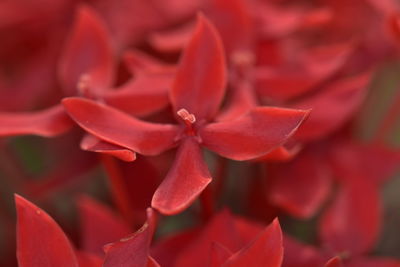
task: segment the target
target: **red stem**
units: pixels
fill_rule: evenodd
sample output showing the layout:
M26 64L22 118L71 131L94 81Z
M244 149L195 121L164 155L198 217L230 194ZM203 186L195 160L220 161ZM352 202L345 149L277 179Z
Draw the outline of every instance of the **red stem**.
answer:
M100 155L101 161L107 174L111 189L112 196L116 206L123 217L128 223L132 224L134 220L134 216L130 201L124 180L123 175L116 161L113 157L106 155Z

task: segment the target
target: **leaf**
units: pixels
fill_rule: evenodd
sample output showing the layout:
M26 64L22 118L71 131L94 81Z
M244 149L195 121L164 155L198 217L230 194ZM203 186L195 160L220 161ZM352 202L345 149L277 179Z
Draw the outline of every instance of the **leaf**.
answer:
M68 117L61 105L56 105L56 106L40 111L28 112L22 113L0 112L0 136L8 136L29 135L31 134L46 137L51 137L59 135L69 130L74 124Z
M222 43L214 26L203 16L199 15L195 31L191 39L183 52L172 89L170 92L170 99L175 111L177 111L183 108L195 115L198 121L202 119L211 120L216 113L224 97L226 84L226 72L225 57Z
M170 215L178 213L188 207L199 195L211 181L211 176L202 156L202 152L199 144L194 138L188 137L182 140L175 158L174 162L170 168L167 175L154 194L152 202L152 207L164 214Z
M178 127L174 125L150 123L136 119L118 110L103 104L87 99L74 97L75 98L67 98L63 100L63 104L71 118L77 122L83 129L100 139L119 146L124 147L141 154L148 155L157 155L175 146L175 138L179 132Z
M256 158L264 155L281 146L287 139L291 137L300 125L308 115L309 111L268 107L257 107L237 119L232 121L213 123L208 124L199 130L199 134L202 140L202 145L224 157L236 160L247 160Z
M65 48L61 56L59 68L59 77L66 96L70 96L77 95L78 84L84 74L87 78L87 87L95 93L100 93L112 85L114 77L114 69L115 65L114 60L113 49L107 27L98 14L91 8L85 5L81 5L78 10L72 30L66 42Z
M50 216L36 206L20 196L15 195L15 199L17 211L17 258L20 267L47 267L60 266L71 267L75 266L78 267L78 262L73 247L62 230Z

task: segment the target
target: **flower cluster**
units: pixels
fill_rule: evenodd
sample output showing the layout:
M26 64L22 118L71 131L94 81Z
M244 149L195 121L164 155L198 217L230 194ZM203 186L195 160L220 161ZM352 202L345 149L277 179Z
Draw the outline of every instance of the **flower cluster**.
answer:
M389 225L384 214L384 188L393 187L398 196L389 203L400 208L395 174L400 162L400 152L390 139L400 117L400 93L390 88L398 86L395 75L400 47L400 4L393 0L268 0L135 0L53 1L5 0L0 3L0 113L0 175L4 188L0 202L0 225L3 230L4 249L0 246L0 265L28 267L56 266L107 267L281 267L393 267L400 266L400 232ZM377 245L391 235L398 235L386 251ZM15 192L16 224L10 199ZM32 202L45 206L51 216Z

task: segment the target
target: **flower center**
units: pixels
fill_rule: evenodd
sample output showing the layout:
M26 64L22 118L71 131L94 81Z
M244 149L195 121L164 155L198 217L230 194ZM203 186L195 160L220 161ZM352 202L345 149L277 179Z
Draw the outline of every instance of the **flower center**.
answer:
M195 136L196 134L193 125L196 121L196 118L194 114L189 113L186 109L183 108L177 111L177 115L182 119L186 127L186 129L185 133L191 136Z

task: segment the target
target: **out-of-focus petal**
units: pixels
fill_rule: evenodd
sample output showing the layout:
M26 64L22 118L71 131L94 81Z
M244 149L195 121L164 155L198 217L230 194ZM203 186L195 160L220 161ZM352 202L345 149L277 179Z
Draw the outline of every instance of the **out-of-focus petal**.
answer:
M20 196L16 195L15 199L18 217L17 222L17 258L20 267L34 267L38 266L49 267L55 266L66 267L78 267L78 262L73 248L70 242L62 230L50 216L36 206Z
M284 252L285 254L283 262L282 267L318 267L322 266L329 259L325 259L313 246L303 244L297 241L290 237L285 235L284 238Z
M0 136L36 135L47 137L51 137L62 134L70 129L74 124L67 115L62 106L58 105L45 110L22 113L0 112Z
M376 185L362 177L357 180L353 180L342 184L335 199L322 216L319 227L319 235L322 241L322 245L332 251L338 253L347 252L354 256L364 253L372 249L375 244L380 230L381 222L381 206L378 189Z
M226 70L224 50L219 36L213 25L203 16L199 15L195 31L182 56L177 72L174 83L170 92L170 98L175 111L177 111L183 108L195 115L197 120L206 119L212 119L219 108L225 94L226 80Z
M86 252L90 252L100 256L104 254L102 249L104 245L115 241L129 234L131 231L130 227L118 217L107 207L86 196L83 196L78 199L78 203L81 225L81 229L82 247Z
M349 260L349 262L346 262L346 267L400 267L400 261L396 259L385 258L381 257L357 257L357 258Z
M231 258L232 253L227 248L220 244L216 242L215 242L213 243L212 243L210 255L210 260L209 267L219 267L223 265L223 263L227 261L230 256Z
M119 88L105 93L102 97L106 103L128 113L140 116L147 115L155 112L167 106L169 102L168 95L168 91L171 87L173 79L172 73L156 73L138 72L134 78Z
M91 134L107 142L128 148L138 153L146 155L156 155L168 149L172 148L175 144L175 138L179 130L178 126L164 124L148 123L134 118L118 110L103 104L88 99L76 98L67 98L63 100L64 106L71 117L84 129Z
M277 219L276 219L247 246L239 251L229 258L223 266L230 267L241 267L245 266L252 267L264 266L275 267L280 267L282 263L283 257L283 249L282 232L279 223Z
M292 107L305 109L306 108L310 108L313 110L309 118L299 130L296 134L295 137L301 140L311 140L324 137L332 133L354 116L360 106L366 95L368 86L371 76L371 71L360 75L355 76L338 81L330 85L318 94L314 96L295 103Z
M189 137L182 140L175 159L174 162L165 178L154 194L152 202L152 206L164 214L175 214L180 212L186 208L192 203L211 181L211 176L202 156L202 152L199 143L193 138Z
M86 86L95 92L100 92L110 87L114 78L114 65L113 50L109 34L105 24L96 12L87 6L83 5L79 7L74 25L61 58L60 63L59 75L64 91L67 96L77 95L78 83L82 80L82 75L86 75Z
M136 154L135 152L125 148L103 141L92 135L88 134L83 137L80 146L82 150L88 151L105 154L113 156L127 162L134 161L136 158Z
M150 259L149 261L150 253L149 255L150 245L152 240L156 225L156 216L155 211L149 208L147 212L147 220L145 224L137 232L114 243L110 244L105 247L106 255L104 261L104 267L141 267L148 266Z
M335 257L329 260L325 265L325 267L342 267L344 266L340 257L336 256L338 257Z
M150 33L149 37L149 41L152 46L158 50L164 52L178 52L182 50L184 46L188 43L193 32L195 27L193 23L188 23L180 27L166 32L158 32Z
M300 125L308 115L309 111L269 107L258 107L251 110L251 111L235 120L231 121L207 124L206 126L200 129L200 135L203 142L202 145L224 157L236 160L247 160L256 158L264 155L283 144L289 137L291 137Z
M76 253L78 258L79 266L80 267L101 267L103 262L103 259L100 257L94 254L86 252L87 251L77 251Z
M296 217L305 219L314 215L324 202L328 196L330 191L332 178L328 168L321 155L316 151L310 149L297 156L293 161L274 166L270 169L270 174L273 179L268 195L271 202L283 209L291 215Z

